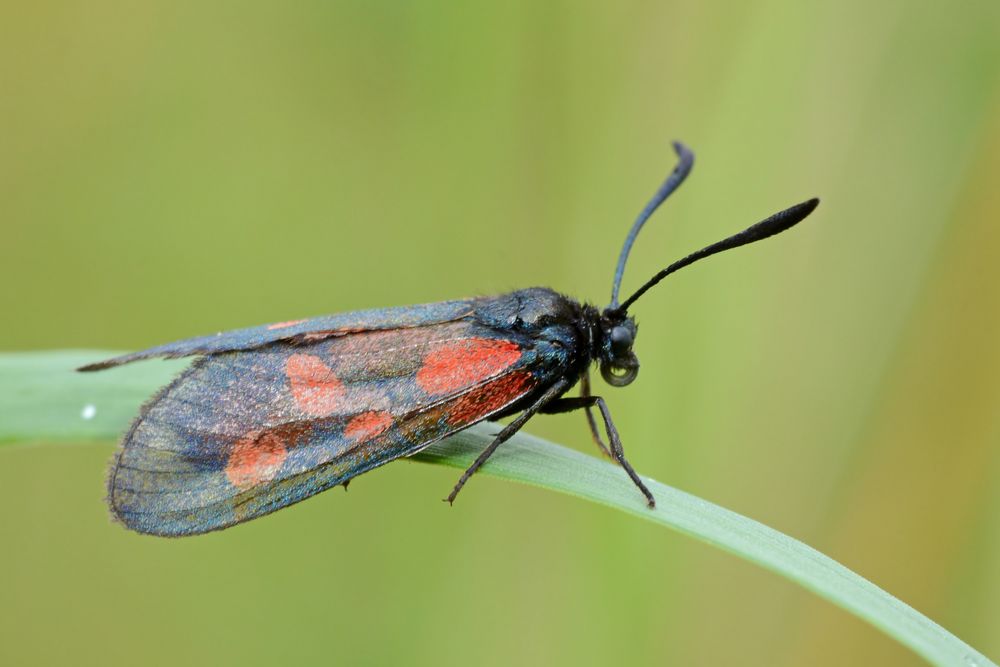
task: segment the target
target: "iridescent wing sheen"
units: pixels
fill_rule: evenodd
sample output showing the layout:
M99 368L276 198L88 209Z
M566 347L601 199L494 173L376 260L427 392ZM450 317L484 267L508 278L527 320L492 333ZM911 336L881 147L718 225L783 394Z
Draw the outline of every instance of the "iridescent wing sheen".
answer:
M356 332L293 345L281 342L244 351L223 353L201 358L146 405L122 441L109 481L109 500L113 513L131 529L159 535L186 535L218 529L277 510L402 456L411 455L435 441L506 409L564 372L568 359L560 347L508 331L501 331L467 319L409 328Z
M157 357L174 358L196 355L208 355L237 350L251 350L278 342L300 343L362 331L399 329L417 327L462 319L471 313L477 300L469 299L400 307L359 311L276 323L240 329L178 341L88 365L78 369L84 371L100 370L139 360Z

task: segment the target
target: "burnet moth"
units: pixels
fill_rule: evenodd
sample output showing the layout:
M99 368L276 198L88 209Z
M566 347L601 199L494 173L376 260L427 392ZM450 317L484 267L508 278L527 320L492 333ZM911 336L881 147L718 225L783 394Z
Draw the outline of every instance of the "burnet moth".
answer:
M629 308L668 275L705 257L779 234L806 218L818 205L817 198L802 202L668 265L622 301L619 292L625 265L636 237L651 214L685 180L693 165L693 154L682 143L673 144L680 161L632 225L619 256L613 280L610 304L602 310L540 286L496 296L356 312L277 323L180 341L85 366L79 370L94 371L154 357L199 356L193 364L147 402L126 433L112 463L107 496L112 513L127 527L142 533L170 536L198 534L228 527L278 510L396 459L413 455L436 441L486 419L516 415L462 475L447 498L451 503L473 473L535 414L584 410L596 445L621 466L652 508L655 500L624 455L622 443L604 399L591 393L588 368L595 362L607 383L618 388L634 381L640 365L633 350L637 327ZM594 408L603 422L607 445L599 434ZM565 398L564 393L579 382L579 396Z

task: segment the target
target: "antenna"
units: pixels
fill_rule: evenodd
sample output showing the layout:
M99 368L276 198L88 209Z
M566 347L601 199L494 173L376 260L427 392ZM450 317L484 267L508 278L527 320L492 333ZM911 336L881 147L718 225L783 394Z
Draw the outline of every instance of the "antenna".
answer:
M626 262L635 239L647 220L671 193L675 191L684 181L692 169L694 161L694 154L682 142L674 141L673 146L678 156L679 160L673 171L650 200L634 222L628 234L621 250L614 276L612 289L611 302L608 309L613 310L618 309L618 300L620 288Z
M619 306L609 307L608 311L623 313L639 298L668 275L695 262L720 252L762 240L787 230L806 218L819 204L819 198L813 198L779 212L762 221L757 223L738 233L695 252L675 262L659 272L648 281Z

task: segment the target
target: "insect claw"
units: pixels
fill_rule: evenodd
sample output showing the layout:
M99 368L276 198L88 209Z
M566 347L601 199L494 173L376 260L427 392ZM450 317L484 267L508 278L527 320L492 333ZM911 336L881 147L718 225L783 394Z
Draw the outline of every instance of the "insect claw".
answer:
M348 480L344 482L343 481L342 485L345 492L348 490L348 485L349 485L351 480Z

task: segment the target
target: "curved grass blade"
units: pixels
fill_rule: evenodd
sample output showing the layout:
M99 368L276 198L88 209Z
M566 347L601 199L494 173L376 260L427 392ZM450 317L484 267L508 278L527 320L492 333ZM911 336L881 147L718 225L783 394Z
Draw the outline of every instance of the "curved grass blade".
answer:
M875 626L934 665L961 667L997 667L994 663L936 623L856 573L805 544L756 521L649 478L642 477L658 501L656 508L651 510L618 466L521 432L502 446L481 470L483 474L561 492L611 507L675 530L715 546L787 578ZM465 469L491 440L495 425L481 424L419 453L414 459Z
M993 662L923 615L860 576L803 543L748 518L648 478L643 478L658 500L657 508L650 511L618 466L520 432L509 441L485 465L480 473L558 491L608 506L697 538L781 575L867 621L934 665L961 667L997 667ZM75 367L115 355L110 352L56 352L0 354L0 442L43 442L117 439L144 400L187 363L182 361L154 362L117 369L114 373L74 374ZM495 425L482 424L424 450L416 460L465 469L491 440Z

